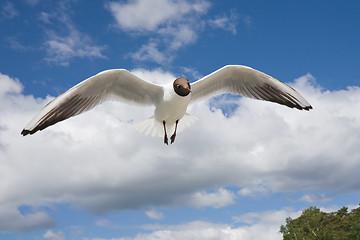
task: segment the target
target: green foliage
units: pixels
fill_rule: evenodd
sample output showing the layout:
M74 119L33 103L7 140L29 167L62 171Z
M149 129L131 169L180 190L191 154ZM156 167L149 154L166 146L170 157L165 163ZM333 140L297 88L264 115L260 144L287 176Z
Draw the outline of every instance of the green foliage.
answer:
M295 219L287 218L285 227L283 224L280 228L280 232L283 234L283 240L339 240L337 239L346 240L360 240L360 207L353 209L350 213L345 206L336 212L327 213L320 211L320 209L315 207L311 207L302 211L302 215Z

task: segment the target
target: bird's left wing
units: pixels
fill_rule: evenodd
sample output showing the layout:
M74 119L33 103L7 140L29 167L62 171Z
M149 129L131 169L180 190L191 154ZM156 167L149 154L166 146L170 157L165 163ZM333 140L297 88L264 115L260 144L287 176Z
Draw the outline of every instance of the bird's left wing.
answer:
M161 86L147 82L130 73L130 72L124 69L114 69L101 72L98 74L87 79L73 87L50 102L32 119L22 131L21 134L24 135L32 134L56 123L89 110L101 103L108 100L118 100L141 105L154 105L163 91Z
M239 94L247 97L274 102L293 108L308 110L312 109L312 107L299 93L289 86L266 74L246 66L236 65L228 65L191 84L191 102L194 102L200 99L226 93Z

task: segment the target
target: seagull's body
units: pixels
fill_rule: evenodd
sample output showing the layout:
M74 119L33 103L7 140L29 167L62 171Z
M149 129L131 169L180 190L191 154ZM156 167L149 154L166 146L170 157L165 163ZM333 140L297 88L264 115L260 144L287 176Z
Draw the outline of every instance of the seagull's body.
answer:
M186 113L188 105L196 101L204 98L226 93L238 94L252 98L274 102L301 110L309 110L313 108L301 95L289 86L270 76L249 67L238 65L228 65L208 75L197 81L190 84L186 78L177 78L175 81L165 85L159 85L148 82L141 79L124 69L116 69L104 71L94 76L87 79L70 89L53 100L48 104L35 116L21 132L22 135L34 134L36 132L61 121L84 112L105 101L112 100L118 100L131 103L143 105L151 105L155 106L154 116L145 121L138 126L138 130L155 135L164 135L164 143L168 144L167 132L170 130L175 130L171 136L171 143L174 142L179 121L183 123L185 128L192 123L195 118Z
M185 115L188 104L189 105L191 98L190 94L186 96L180 96L174 91L173 87L173 83L171 83L163 86L163 92L164 92L163 96L159 99L154 112L154 116L156 120L160 122L165 121L169 123L175 123L175 121L180 119Z

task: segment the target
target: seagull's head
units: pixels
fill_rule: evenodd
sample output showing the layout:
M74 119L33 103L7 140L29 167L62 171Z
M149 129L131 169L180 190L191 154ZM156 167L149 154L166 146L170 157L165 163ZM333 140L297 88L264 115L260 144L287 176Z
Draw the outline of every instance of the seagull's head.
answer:
M178 95L183 97L187 96L191 92L191 88L190 85L189 80L183 77L181 77L174 80L173 85L174 90Z

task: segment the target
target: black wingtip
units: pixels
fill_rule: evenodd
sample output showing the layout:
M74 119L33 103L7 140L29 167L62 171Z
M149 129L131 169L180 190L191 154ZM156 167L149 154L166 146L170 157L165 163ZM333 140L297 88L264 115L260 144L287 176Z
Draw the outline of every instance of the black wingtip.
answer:
M21 135L25 136L31 133L29 132L31 131L24 129L23 129L21 133Z
M307 106L303 109L307 111L308 111L314 108L310 105L308 106Z
M21 135L26 136L27 135L31 135L38 131L37 129L30 130L24 129L23 129L21 133Z
M312 109L314 108L310 105L308 106L306 106L304 107L299 105L299 104L294 105L290 104L284 104L287 106L291 108L295 108L299 110L303 110L308 111Z

